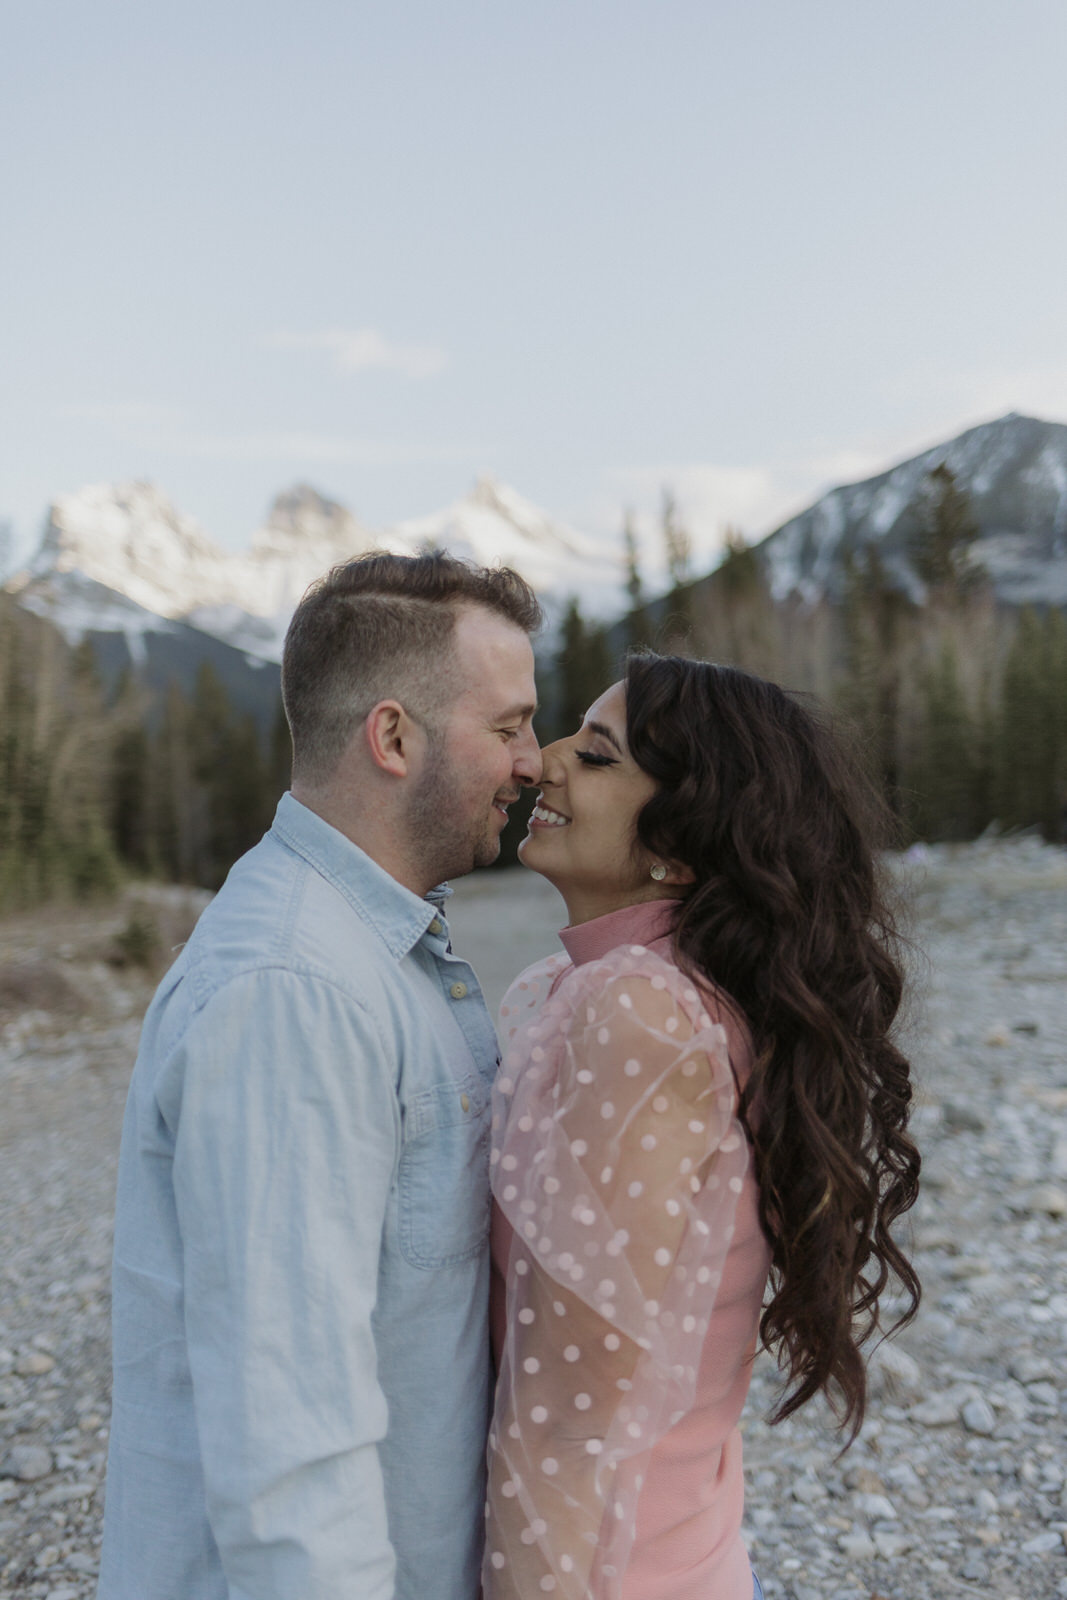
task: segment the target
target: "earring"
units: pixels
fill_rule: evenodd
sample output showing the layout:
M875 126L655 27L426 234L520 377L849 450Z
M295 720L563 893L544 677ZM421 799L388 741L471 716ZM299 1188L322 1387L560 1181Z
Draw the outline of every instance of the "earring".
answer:
M650 875L655 881L660 882L664 880L667 875L667 871L666 867L658 863L654 863L650 869Z

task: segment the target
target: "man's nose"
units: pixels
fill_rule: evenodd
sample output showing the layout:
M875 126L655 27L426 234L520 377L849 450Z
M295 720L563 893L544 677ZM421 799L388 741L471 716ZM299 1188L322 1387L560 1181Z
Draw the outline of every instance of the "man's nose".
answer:
M516 743L513 770L515 776L521 783L532 786L540 782L542 767L541 752L534 732L531 727Z

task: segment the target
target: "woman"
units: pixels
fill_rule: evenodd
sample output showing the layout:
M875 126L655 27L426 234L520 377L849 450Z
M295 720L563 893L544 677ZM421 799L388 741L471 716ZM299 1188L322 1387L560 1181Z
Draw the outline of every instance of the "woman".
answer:
M856 781L821 723L776 686L732 669L673 657L640 656L588 712L580 732L545 749L542 790L520 855L558 888L567 905L566 951L531 968L511 987L500 1012L505 1054L493 1102L494 1339L499 1377L490 1448L485 1600L745 1600L758 1591L740 1535L743 1495L739 1422L758 1336L777 1354L789 1384L775 1421L825 1390L853 1438L862 1421L866 1386L860 1346L876 1325L879 1296L895 1273L913 1316L919 1283L888 1230L916 1198L919 1157L905 1133L910 1095L908 1064L889 1036L902 992Z

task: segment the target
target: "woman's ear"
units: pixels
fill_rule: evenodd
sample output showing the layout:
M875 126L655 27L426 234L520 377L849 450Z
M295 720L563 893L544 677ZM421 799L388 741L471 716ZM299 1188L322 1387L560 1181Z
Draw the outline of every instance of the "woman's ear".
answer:
M650 866L650 877L656 882L666 887L687 887L695 882L695 875L691 869L682 863L657 859L652 860Z
M667 870L667 874L663 882L675 887L689 887L696 881L694 872L688 866L678 862L669 861L665 863Z

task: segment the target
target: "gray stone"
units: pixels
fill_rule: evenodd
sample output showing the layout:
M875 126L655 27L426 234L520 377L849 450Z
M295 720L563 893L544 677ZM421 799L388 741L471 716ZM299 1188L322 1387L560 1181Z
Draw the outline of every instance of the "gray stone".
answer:
M987 1124L985 1119L972 1104L964 1100L949 1099L943 1103L943 1120L948 1131L952 1133L968 1132L981 1133L986 1131Z
M877 1548L872 1537L864 1531L854 1531L847 1534L840 1535L837 1542L840 1550L850 1561L868 1561L874 1559L877 1553Z
M98 1560L83 1553L78 1552L68 1557L65 1563L67 1567L76 1572L88 1575L95 1575L98 1569L99 1564Z
M897 1513L891 1501L884 1495L866 1493L858 1493L853 1495L853 1504L858 1513L872 1521L891 1521L897 1519Z
M51 1453L46 1447L30 1444L13 1445L0 1461L0 1477L13 1478L22 1482L34 1482L49 1476L53 1469L53 1458Z
M1057 1531L1046 1531L1035 1536L1026 1541L1021 1547L1022 1553L1028 1555L1045 1555L1064 1550L1064 1537Z
M71 1484L60 1484L42 1494L39 1502L42 1507L49 1508L92 1497L96 1490L96 1483L81 1481Z
M40 1350L33 1350L16 1359L15 1370L19 1376L37 1376L47 1374L55 1368L55 1361L52 1356Z
M952 1424L959 1421L961 1398L953 1389L942 1393L933 1395L913 1407L909 1413L910 1420L924 1427L939 1427Z
M996 1418L992 1408L984 1398L976 1397L964 1403L960 1415L964 1426L971 1433L986 1436L993 1434L996 1427Z
M1067 1190L1051 1184L1037 1186L1026 1198L1026 1206L1029 1211L1041 1213L1053 1218L1061 1218L1067 1215Z
M1056 1376L1056 1371L1051 1361L1045 1356L1031 1352L1022 1352L1012 1358L1009 1364L1009 1371L1016 1380L1025 1385L1045 1380L1053 1380Z
M869 1365L872 1394L885 1396L892 1400L911 1401L921 1396L923 1385L923 1375L919 1364L913 1356L896 1344L884 1342L876 1348Z

